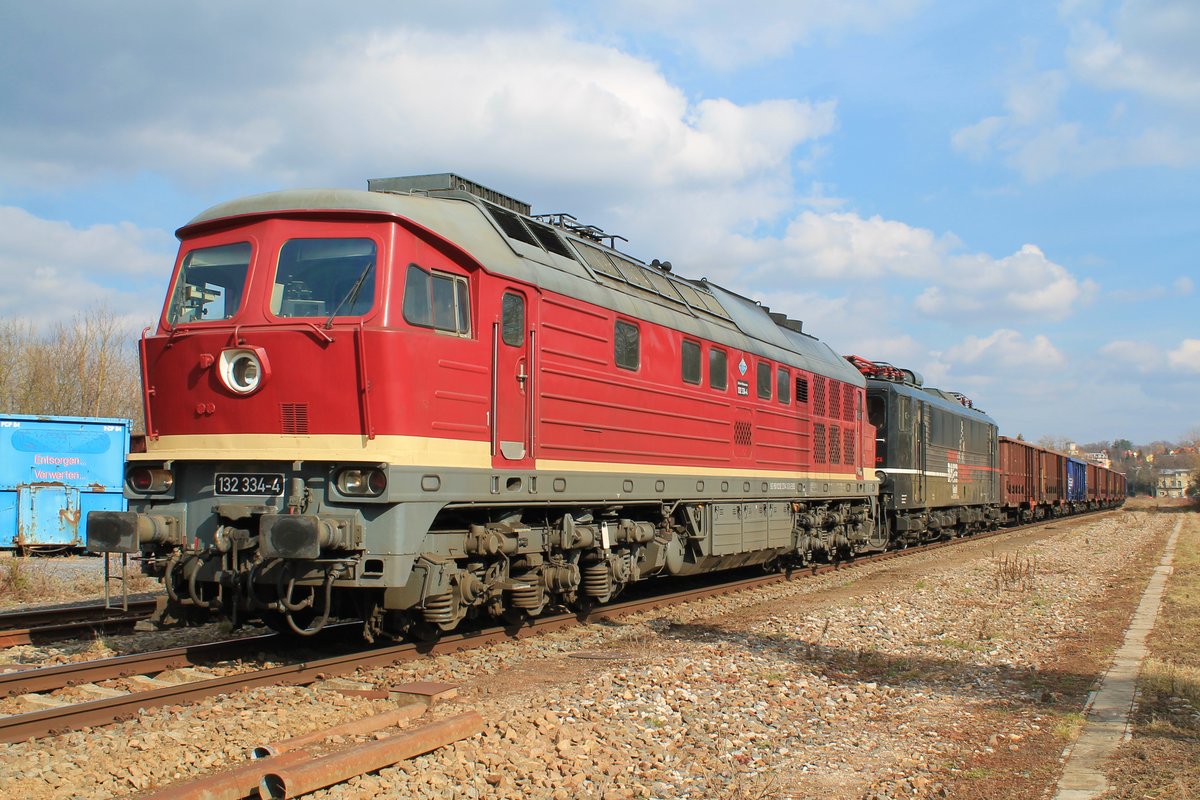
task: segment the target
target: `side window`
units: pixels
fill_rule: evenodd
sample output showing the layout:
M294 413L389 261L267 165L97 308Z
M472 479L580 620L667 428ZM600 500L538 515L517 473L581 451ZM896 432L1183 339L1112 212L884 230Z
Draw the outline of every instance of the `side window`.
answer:
M757 391L759 399L770 400L772 395L772 367L770 363L764 362L758 362L757 367Z
M701 355L699 342L684 340L682 344L682 380L687 383L699 385L701 381Z
M614 333L614 357L616 365L621 368L634 371L638 370L640 363L640 351L639 330L636 325L618 319L615 324Z
M727 387L728 374L727 359L726 351L712 347L709 352L709 385L712 389L720 391L725 391Z
M470 314L466 279L460 276L428 271L414 264L410 264L407 273L403 305L404 318L410 324L465 336L470 334Z
M501 336L504 343L510 346L518 347L524 344L525 320L525 302L522 296L510 293L503 294L502 308Z
M782 367L778 367L776 371L776 392L779 402L785 405L789 405L791 401L790 391L791 387L790 372Z

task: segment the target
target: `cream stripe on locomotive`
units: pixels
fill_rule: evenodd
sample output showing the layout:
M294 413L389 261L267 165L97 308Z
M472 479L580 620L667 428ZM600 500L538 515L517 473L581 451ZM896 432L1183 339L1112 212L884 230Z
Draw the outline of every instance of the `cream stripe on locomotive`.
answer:
M792 470L753 470L730 468L725 470L673 465L632 464L609 462L588 462L537 460L537 470L556 472L608 472L615 471L626 474L703 477L762 478L842 481L864 483L878 483L874 477L856 478L853 474L839 473L807 472Z
M272 434L231 434L227 435L170 435L147 441L147 453L130 453L129 461L204 460L296 461L301 460L344 461L375 461L392 465L437 468L462 468L494 471L488 442L379 434L372 441L360 435L322 435L307 437L284 437ZM878 483L873 475L856 478L853 474L788 470L720 469L654 464L537 460L536 471L607 473L614 472L641 475L840 481Z
M329 434L306 437L289 437L272 434L230 434L226 435L167 435L147 442L147 453L130 453L130 461L161 461L166 459L235 461L239 460L268 461L324 460L331 461L374 461L400 466L427 466L433 468L492 468L489 442L380 434L373 439L357 434Z

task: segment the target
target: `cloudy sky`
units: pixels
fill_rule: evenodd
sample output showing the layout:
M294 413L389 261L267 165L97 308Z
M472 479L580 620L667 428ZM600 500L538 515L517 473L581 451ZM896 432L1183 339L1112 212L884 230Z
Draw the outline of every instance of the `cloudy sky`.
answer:
M563 211L625 237L634 256L671 260L680 274L714 280L798 319L835 349L915 368L932 384L969 394L1010 435L1146 441L1177 438L1200 426L1200 7L1194 0L1065 0L1059 4L940 0L611 0L604 2L448 0L437 3L208 0L203 2L5 2L0 13L0 318L51 324L104 302L136 329L156 318L174 254L174 230L211 204L253 192L316 186L363 188L370 177L453 171L533 204L535 213Z

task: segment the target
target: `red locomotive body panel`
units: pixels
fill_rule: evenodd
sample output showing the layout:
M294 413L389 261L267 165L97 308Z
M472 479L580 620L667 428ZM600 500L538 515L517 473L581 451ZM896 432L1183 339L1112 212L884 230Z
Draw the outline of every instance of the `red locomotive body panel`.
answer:
M234 320L196 320L186 325L173 325L169 297L157 333L145 341L151 437L183 437L205 450L214 437L245 435L307 437L292 443L299 458L323 436L374 438L384 436L490 443L494 468L533 469L541 462L562 466L593 464L679 469L698 474L732 469L784 475L813 472L861 479L873 456L874 430L862 418L863 390L851 384L796 369L735 349L489 272L451 244L403 220L364 213L312 212L257 221L232 219L184 231L176 277L190 252L245 242L251 243L247 282ZM272 314L274 262L285 242L324 237L370 239L377 248L373 301L365 314L329 326L323 318L289 319ZM405 273L411 265L465 278L472 314L466 335L451 335L405 321ZM239 397L222 384L215 361L228 348L260 348L266 359L261 389ZM614 325L620 318L639 329L641 363L632 371L613 364ZM523 303L525 335L519 345L492 344L506 294ZM679 354L685 338L701 349L702 378L698 384L681 380ZM709 374L710 350L726 353L723 381ZM756 391L754 377L760 363L771 379L766 398Z

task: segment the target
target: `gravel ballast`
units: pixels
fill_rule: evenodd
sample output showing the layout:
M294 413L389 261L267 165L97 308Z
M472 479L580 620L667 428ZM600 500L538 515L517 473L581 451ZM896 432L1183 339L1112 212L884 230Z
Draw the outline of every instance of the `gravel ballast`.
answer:
M484 734L315 794L312 798L760 798L1039 797L1054 785L1060 752L1075 734L1087 689L1099 673L1175 516L1125 511L1090 517L812 577L600 624L359 674L355 679L381 688L417 680L458 684L459 699L431 711L431 719L475 708L488 721ZM313 687L255 689L186 707L149 711L138 720L10 746L0 753L0 781L8 795L29 800L125 796L239 763L252 746L395 707Z

